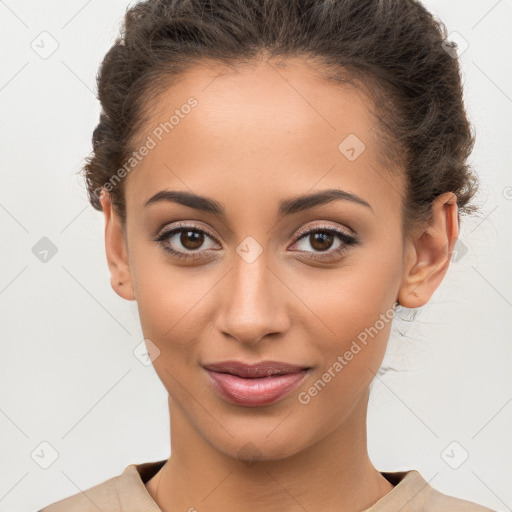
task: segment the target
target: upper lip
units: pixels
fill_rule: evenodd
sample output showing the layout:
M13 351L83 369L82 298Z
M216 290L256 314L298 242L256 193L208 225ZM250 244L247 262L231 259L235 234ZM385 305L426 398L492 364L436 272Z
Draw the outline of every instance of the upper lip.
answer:
M227 373L245 378L258 378L273 375L294 373L308 369L310 368L304 366L274 361L263 361L252 364L247 364L237 361L232 360L202 365L205 369L216 372Z

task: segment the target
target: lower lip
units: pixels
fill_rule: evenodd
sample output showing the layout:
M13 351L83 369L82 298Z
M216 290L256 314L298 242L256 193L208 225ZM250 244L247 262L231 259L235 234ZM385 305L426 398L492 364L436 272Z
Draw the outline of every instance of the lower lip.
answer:
M231 403L242 406L253 407L268 405L279 400L288 394L300 384L308 372L307 370L276 376L272 376L261 378L244 378L229 374L206 370L215 391Z

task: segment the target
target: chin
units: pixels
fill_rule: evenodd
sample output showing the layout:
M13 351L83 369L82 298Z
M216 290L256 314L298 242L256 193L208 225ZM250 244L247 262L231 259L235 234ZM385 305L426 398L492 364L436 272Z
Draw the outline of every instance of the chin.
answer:
M234 429L226 425L228 431L235 431L236 435L232 437L222 429L215 438L205 439L213 448L230 458L238 460L250 467L259 462L280 460L295 455L307 447L306 433L294 430L283 428L286 421L279 425L279 421L263 422L259 428L254 424L258 422L253 419L253 424L247 429L240 428Z

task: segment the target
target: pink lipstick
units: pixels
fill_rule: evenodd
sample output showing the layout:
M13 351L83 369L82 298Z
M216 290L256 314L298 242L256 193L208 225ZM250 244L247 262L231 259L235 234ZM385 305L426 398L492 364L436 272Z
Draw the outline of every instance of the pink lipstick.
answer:
M226 361L203 365L214 390L222 397L233 404L248 407L257 407L271 404L281 399L298 386L309 372L309 367L273 361L263 361L251 365L235 361Z

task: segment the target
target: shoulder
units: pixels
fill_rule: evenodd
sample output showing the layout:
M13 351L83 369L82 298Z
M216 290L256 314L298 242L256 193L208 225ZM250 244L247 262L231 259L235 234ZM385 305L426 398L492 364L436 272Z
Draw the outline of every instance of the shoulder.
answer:
M497 512L480 504L460 498L455 497L451 495L447 495L431 487L428 494L428 500L425 505L425 512L449 511L452 512Z
M161 466L161 462L152 463L134 464L127 466L121 474L108 479L98 484L76 493L44 507L36 512L96 512L100 511L117 512L123 512L143 510L147 512L159 512L160 510L149 494L142 480L149 471Z
M119 502L118 493L118 482L119 476L115 476L103 482L82 491L76 493L44 507L36 512L72 512L76 511L85 512L96 512L99 510L107 510L110 512L119 512L122 510Z
M497 512L479 504L460 498L442 493L427 482L417 470L410 470L399 472L382 472L383 476L396 486L373 506L365 512L387 512L400 509L403 512Z

